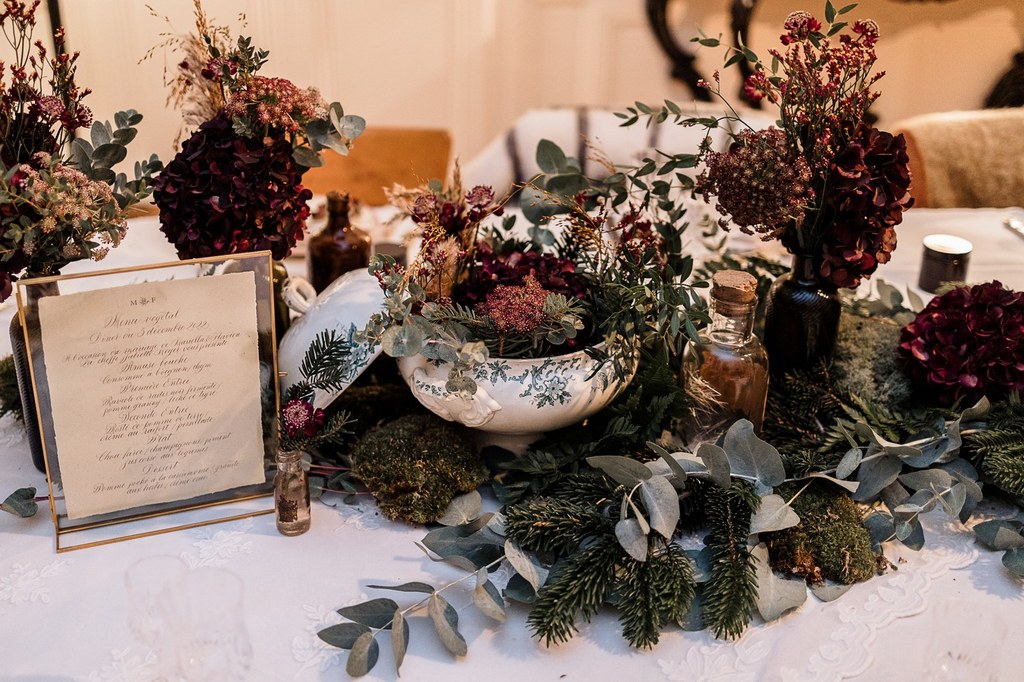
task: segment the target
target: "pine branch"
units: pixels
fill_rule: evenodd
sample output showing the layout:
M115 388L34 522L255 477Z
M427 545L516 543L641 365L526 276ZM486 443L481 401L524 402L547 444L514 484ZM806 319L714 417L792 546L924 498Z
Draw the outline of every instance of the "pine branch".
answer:
M695 582L692 563L680 546L672 544L666 544L652 536L647 561L641 562L631 558L623 562L616 588L619 598L617 603L624 636L634 647L651 648L658 643L660 629L669 622L681 622L691 607L695 592Z
M588 622L610 595L615 579L616 567L624 553L614 536L607 536L569 557L551 573L546 584L539 591L537 600L527 619L528 626L547 646L567 642L578 630L576 625L577 617Z
M706 542L712 553L711 574L705 588L703 606L704 620L717 637L732 639L739 637L748 623L757 598L757 583L754 563L747 544L751 516L759 506L760 500L748 483L734 480L728 491L715 490L709 494L706 509L710 531Z
M1010 399L994 406L988 417L985 429L964 436L965 448L978 465L985 478L988 482L1013 495L1024 498L1024 405L1016 395L1011 395Z
M347 339L338 336L335 329L323 330L316 336L307 350L300 365L300 372L305 379L316 388L329 389L340 388L340 369L346 358L350 353L350 348Z
M601 514L598 507L583 503L562 500L550 497L543 497L507 507L505 515L506 521L506 536L526 550L569 554L586 537L607 535L613 532L612 520Z

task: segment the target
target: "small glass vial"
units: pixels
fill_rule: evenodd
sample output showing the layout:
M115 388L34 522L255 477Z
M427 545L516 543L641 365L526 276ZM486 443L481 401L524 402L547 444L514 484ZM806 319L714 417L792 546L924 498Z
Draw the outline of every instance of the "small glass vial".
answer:
M332 192L327 195L328 217L325 228L310 239L307 250L308 258L307 269L312 284L317 293L321 292L336 279L347 272L368 267L370 258L371 242L369 235L364 231L352 225L350 219L350 199L348 194Z
M277 527L280 533L287 536L299 535L309 530L311 519L308 477L302 466L302 450L283 451L279 449L277 459L277 471L275 479L275 507Z
M724 270L713 274L710 307L711 323L701 334L699 345L690 344L683 366L684 381L700 381L714 391L717 404L696 412L693 436L700 440L715 439L735 421L743 417L752 422L755 432L760 432L764 416L768 384L768 357L760 340L753 333L754 312L756 308L756 279L748 273L732 270Z

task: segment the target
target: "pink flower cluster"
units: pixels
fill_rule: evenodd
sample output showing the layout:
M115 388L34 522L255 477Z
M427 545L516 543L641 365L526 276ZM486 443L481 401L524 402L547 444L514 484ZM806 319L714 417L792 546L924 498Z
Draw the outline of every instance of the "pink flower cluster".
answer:
M230 98L225 107L225 111L229 117L242 117L252 115L256 121L266 126L275 127L287 133L299 132L304 122L325 117L327 107L317 88L300 89L287 79L257 75L239 83L231 93Z
M544 289L533 275L526 275L521 286L511 285L498 285L488 294L485 302L477 306L476 313L489 317L496 331L502 336L513 334L529 334L539 327L547 318L544 308L544 304L551 292Z

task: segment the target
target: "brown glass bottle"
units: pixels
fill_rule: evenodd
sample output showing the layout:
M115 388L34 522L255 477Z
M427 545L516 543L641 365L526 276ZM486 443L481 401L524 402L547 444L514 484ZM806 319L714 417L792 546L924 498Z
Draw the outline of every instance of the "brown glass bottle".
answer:
M715 273L712 280L709 326L701 333L699 346L691 344L684 362L684 375L689 381L696 377L716 392L719 405L697 412L691 436L703 440L714 439L738 419L745 418L752 422L755 432L759 432L763 422L768 386L768 357L760 340L752 332L756 302L756 279L746 272L725 270Z
M326 227L310 239L307 251L307 268L311 282L318 294L338 277L347 272L368 267L370 258L371 241L367 233L352 225L350 221L350 199L348 194L333 192L328 194L328 217Z

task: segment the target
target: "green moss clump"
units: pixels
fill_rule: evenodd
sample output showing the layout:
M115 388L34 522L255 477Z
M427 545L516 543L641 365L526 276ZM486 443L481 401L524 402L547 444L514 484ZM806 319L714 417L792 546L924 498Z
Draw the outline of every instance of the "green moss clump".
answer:
M433 415L419 414L405 416L382 425L364 435L352 450L352 474L364 484L377 501L380 510L386 517L418 523L426 523L438 519L456 495L472 491L487 478L487 471L464 431Z
M851 498L844 494L813 484L792 502L792 508L801 517L801 523L793 528L766 535L773 570L801 577L811 583L820 583L826 578L846 585L867 580L875 574L876 558L871 546L870 534L862 524L860 512ZM796 491L786 491L791 495Z
M897 351L901 330L901 326L891 319L879 316L865 317L846 313L841 317L832 370L832 374L836 387L869 402L879 403L891 409L907 405L912 395L911 379L898 359Z

